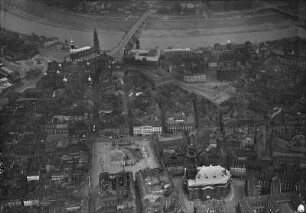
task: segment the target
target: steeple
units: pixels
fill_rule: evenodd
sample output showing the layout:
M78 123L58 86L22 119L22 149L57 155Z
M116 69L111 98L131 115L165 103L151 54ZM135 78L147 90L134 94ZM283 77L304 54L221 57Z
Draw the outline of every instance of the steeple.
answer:
M70 45L70 49L75 49L75 45L73 40L71 38Z
M96 54L101 54L100 49L99 41L96 29L94 29L94 47L93 47Z
M188 147L188 149L186 155L185 167L188 169L192 169L196 168L196 152L195 147L193 143L189 143L191 144Z
M226 46L228 50L232 49L232 43L230 39L227 40L227 45Z
M136 49L139 50L140 48L140 43L139 39L136 39L136 43L135 41L136 45Z

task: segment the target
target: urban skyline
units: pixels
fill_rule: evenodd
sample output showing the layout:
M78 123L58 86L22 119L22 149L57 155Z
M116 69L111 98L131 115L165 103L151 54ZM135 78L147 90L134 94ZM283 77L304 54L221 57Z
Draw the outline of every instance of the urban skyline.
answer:
M297 0L287 1L216 1L212 0L194 1L137 1L126 0L105 2L100 0L83 1L61 0L44 1L28 0L1 0L0 61L0 179L1 213L21 212L130 213L208 213L305 212L306 173L306 61L305 2Z

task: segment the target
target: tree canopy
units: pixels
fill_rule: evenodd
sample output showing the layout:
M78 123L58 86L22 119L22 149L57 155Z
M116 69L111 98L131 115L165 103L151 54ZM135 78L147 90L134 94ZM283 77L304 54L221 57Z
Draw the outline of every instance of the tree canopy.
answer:
M45 4L49 6L55 6L60 7L60 6L65 8L68 9L72 9L77 6L81 3L81 0L44 0Z

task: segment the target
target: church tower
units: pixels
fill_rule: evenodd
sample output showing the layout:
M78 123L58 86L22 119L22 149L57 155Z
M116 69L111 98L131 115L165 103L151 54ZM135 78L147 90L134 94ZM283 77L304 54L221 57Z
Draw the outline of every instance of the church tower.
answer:
M227 50L231 50L232 48L232 44L231 40L227 40L227 45L226 46Z
M188 171L189 168L191 170L196 169L196 163L197 165L196 158L196 151L195 146L192 142L188 147L188 149L186 154L185 163L185 167Z
M75 49L75 45L73 40L71 38L70 45L70 49Z
M96 54L100 55L101 54L100 49L99 41L96 29L94 29L94 47L93 47Z
M184 173L183 178L184 176L183 188L185 192L185 193L189 195L188 184L188 180L193 179L195 179L196 176L198 171L197 170L197 166L196 151L195 147L193 143L189 143L185 158Z

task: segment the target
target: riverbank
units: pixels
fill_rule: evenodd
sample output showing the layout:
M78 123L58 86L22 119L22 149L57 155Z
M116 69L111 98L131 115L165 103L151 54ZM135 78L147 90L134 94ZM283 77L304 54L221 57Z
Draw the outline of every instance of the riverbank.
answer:
M264 24L278 25L284 22L293 22L287 17L278 13L274 13L270 12L271 13L260 14L262 15L254 14L249 14L249 16L239 17L218 18L210 19L205 19L202 17L198 17L190 16L180 17L162 16L158 18L152 18L148 19L146 25L146 29L157 30L180 30L203 29L211 29L227 27L236 27L238 26L245 27Z
M188 22L188 19L168 22L169 21L161 21L155 22L155 27L150 28L150 22L145 27L146 31L143 31L140 38L141 48L153 48L157 46L161 48L174 47L187 47L196 48L200 46L212 46L215 42L224 43L230 38L233 42L241 43L248 40L259 42L297 36L305 37L305 30L297 28L294 22L285 16L267 14L262 17L249 17L245 19L203 20L199 22ZM93 29L96 28L98 33L101 47L106 50L110 50L116 47L126 32L121 30L130 28L132 22L125 22L119 19L112 23L100 17L85 15L68 13L64 11L56 11L52 10L48 11L37 6L37 8L32 8L31 11L23 11L26 7L22 8L18 7L11 7L6 14L4 25L6 29L26 34L34 33L40 35L58 37L61 41L73 39L78 46L93 45ZM17 0L17 2L23 2L23 0Z
M219 43L224 44L230 39L234 43L243 43L246 41L257 42L261 42L281 39L284 38L300 36L301 37L306 38L306 29L301 29L293 26L291 27L281 28L277 29L249 31L222 31L220 28L220 31L215 33L207 32L195 31L197 32L192 31L182 32L174 31L165 33L160 31L145 31L140 38L140 42L141 48L152 48L159 47L163 49L170 47L177 48L183 48L188 47L193 48L213 46L215 43ZM171 36L174 34L178 36L175 37Z
M17 15L13 13L7 12L4 22L4 27L5 29L24 34L29 34L34 33L40 35L44 35L47 37L56 37L63 41L73 39L77 46L93 45L93 34L94 26L86 26L82 27L73 25L69 25L61 23L57 23L56 21L50 20L43 18L38 18L34 16L25 13ZM113 31L106 31L102 28L97 28L101 48L109 50L116 46L123 36L125 32Z
M138 19L132 19L125 20L125 17L119 17L103 16L72 12L61 9L46 6L43 4L34 3L28 0L14 0L7 9L8 13L18 15L27 19L32 17L39 22L44 21L50 21L50 25L54 24L59 25L63 25L69 28L74 27L80 28L81 27L86 28L84 29L95 27L105 31L116 31L123 32L129 29Z
M245 26L229 27L216 28L206 29L202 29L180 30L153 30L149 29L143 32L142 35L143 38L169 38L178 37L176 38L183 37L197 37L214 35L227 34L231 34L253 32L269 32L269 31L273 32L274 30L281 29L292 28L292 25L288 22L284 22L282 23L276 27L273 24L267 23L256 25Z

